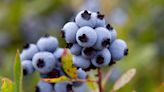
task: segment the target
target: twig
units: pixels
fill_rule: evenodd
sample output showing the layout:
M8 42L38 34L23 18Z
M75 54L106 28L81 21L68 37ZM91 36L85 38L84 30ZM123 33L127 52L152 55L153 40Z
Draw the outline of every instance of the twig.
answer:
M66 79L66 80L61 80L61 78L59 79L59 78L56 78L56 81L54 81L55 80L55 78L53 78L51 79L51 78L41 78L41 80L45 81L50 83L61 82L61 81L70 81L70 82L94 82L97 83L97 80L92 80L92 79ZM59 81L57 81L58 79ZM61 81L60 81L61 80Z
M103 92L102 81L102 76L101 69L99 67L97 71L98 73L98 83L97 81L99 88L99 92Z
M72 79L71 82L98 82L96 80L92 80L88 79L85 80L81 79Z

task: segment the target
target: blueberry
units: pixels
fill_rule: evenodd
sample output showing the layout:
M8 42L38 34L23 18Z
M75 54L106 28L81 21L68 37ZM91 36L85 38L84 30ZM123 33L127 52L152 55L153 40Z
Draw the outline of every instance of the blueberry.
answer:
M62 66L61 62L61 58L59 59L57 59L56 62L55 67L61 67Z
M39 81L39 83L37 84L35 92L52 92L53 90L53 85L49 83L43 81Z
M128 54L128 49L127 45L125 41L120 39L116 39L111 45L109 48L109 49L111 53L112 59L116 61L120 60L125 56Z
M95 29L95 31L97 34L97 40L94 46L94 48L98 50L103 50L101 49L105 48L109 47L111 38L111 34L110 34L109 30L105 29L107 28L101 27L99 27Z
M77 70L77 75L78 79L83 79L84 81L87 77L87 75L85 71L80 68ZM82 82L73 82L73 86L78 87L82 85L84 83Z
M87 77L87 75L85 71L80 68L77 70L78 78L81 79L86 79Z
M58 41L57 38L50 36L48 34L46 35L45 36L40 38L37 43L37 45L40 51L44 51L53 52L57 49L58 45Z
M75 20L76 24L80 27L89 26L93 28L95 27L95 17L92 17L92 12L87 10L86 10L79 12L75 18Z
M104 49L98 52L97 53L93 59L91 61L93 65L97 67L101 67L109 64L111 60L111 55L108 49L106 48L104 48Z
M74 92L72 88L72 83L66 81L64 82L60 82L56 83L54 87L55 91L56 92Z
M112 27L111 26L110 24L107 24L106 27L109 31L111 35L111 42L112 42L117 38L117 34L116 30Z
M35 54L33 58L33 61L32 62L35 69L41 73L46 74L44 73L48 73L52 71L56 63L56 62L55 58L53 54L49 52L39 52Z
M56 59L60 59L64 51L64 49L62 48L57 48L55 52L54 51L54 55Z
M94 11L92 14L93 18L94 16L95 22L95 27L104 27L105 23L104 15L100 14L100 12L95 13Z
M81 53L82 47L80 46L76 43L74 44L70 47L70 52L74 55L79 55Z
M77 87L78 86L73 86L73 91L76 92L90 92L90 91L89 87L85 84L83 82L83 84Z
M76 39L79 45L83 47L89 47L93 46L96 42L97 38L97 34L96 34L95 30L90 27L85 26L85 27L80 28L77 33L76 35Z
M22 61L23 75L25 76L30 74L34 72L34 68L32 64L32 61L30 60L26 60Z
M54 51L54 55L56 59L56 65L54 66L59 67L61 66L61 58L63 54L64 50L63 48L57 48L55 52Z
M74 55L73 58L73 64L77 67L84 69L88 68L89 67L91 63L90 60L83 57L81 55L77 56Z
M20 57L22 61L25 60L32 60L32 59L34 55L35 54L39 51L36 45L34 44L26 44L24 47L24 48L21 54L20 53Z
M65 24L62 30L62 34L65 39L67 43L75 43L76 41L76 34L79 28L78 27L75 22L69 22Z
M96 53L96 50L94 48L90 47L86 48L83 48L82 51L82 56L89 59L89 58L93 58Z

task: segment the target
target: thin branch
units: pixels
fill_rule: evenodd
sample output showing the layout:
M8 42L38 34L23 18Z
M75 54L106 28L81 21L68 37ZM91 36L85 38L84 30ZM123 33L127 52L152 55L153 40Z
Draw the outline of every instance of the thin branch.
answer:
M92 80L88 79L85 80L81 79L73 79L69 81L74 82L98 82L96 80Z
M99 67L97 71L98 73L98 83L97 81L99 88L99 92L103 92L102 81L102 73L100 68Z

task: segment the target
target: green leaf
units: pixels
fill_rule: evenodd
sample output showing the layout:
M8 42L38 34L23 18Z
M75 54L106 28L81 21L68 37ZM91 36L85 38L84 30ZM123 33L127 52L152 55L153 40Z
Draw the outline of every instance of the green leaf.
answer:
M23 78L22 73L22 69L20 57L19 51L18 49L16 55L15 60L14 69L14 73L15 87L15 92L22 92L22 76Z
M2 78L2 83L1 90L0 91L3 92L14 92L14 85L12 81L6 78Z
M111 75L112 71L112 67L111 66L103 79L102 85L104 88Z
M136 69L132 68L133 69L130 69L125 73L115 82L112 92L114 92L118 90L122 87L125 86L129 81L130 83L130 81L134 76L136 73Z
M70 79L65 76L62 76L58 78L42 78L42 80L49 83L53 83L65 81L70 81Z
M72 55L68 49L64 49L64 51L62 57L61 56L62 67L65 73L70 77L74 79L77 79L77 69L74 65L73 67L72 56Z

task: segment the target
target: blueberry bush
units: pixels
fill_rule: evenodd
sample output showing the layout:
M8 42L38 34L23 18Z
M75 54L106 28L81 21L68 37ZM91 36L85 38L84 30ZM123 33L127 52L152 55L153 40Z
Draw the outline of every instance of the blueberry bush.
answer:
M140 0L132 1L128 0L124 1L113 0L115 1L107 0L1 0L0 3L0 92L65 92L69 91L78 92L163 92L164 85L163 84L163 48L163 7L162 9L163 4L162 0L150 1L152 0ZM16 52L15 62L13 62L15 54ZM15 49L19 49L17 54ZM22 49L22 44L25 44Z
M62 29L61 33L62 37L66 40L67 44L66 48L59 48L58 45L59 43L56 37L51 36L48 34L46 34L38 40L36 44L32 43L28 43L24 45L21 53L19 55L19 51L17 51L15 63L14 68L14 76L15 80L13 84L9 79L2 79L2 86L1 88L3 92L8 92L12 90L16 92L22 92L22 76L28 76L36 71L40 74L40 80L35 88L35 92L79 92L80 87L88 83L88 85L93 85L97 82L99 92L103 92L103 88L102 81L103 78L101 68L105 66L111 66L128 54L128 49L127 45L124 40L117 39L117 33L115 29L109 24L106 25L103 15L99 12L93 12L85 10L77 14L76 19L75 17L75 22L70 22L66 23ZM114 92L127 83L132 77L135 73L135 68L125 75L116 83L112 90ZM94 80L89 77L91 75L86 72L92 69L97 69L97 75L98 79ZM9 89L8 86L12 86ZM83 91L85 90L81 90L81 92Z

